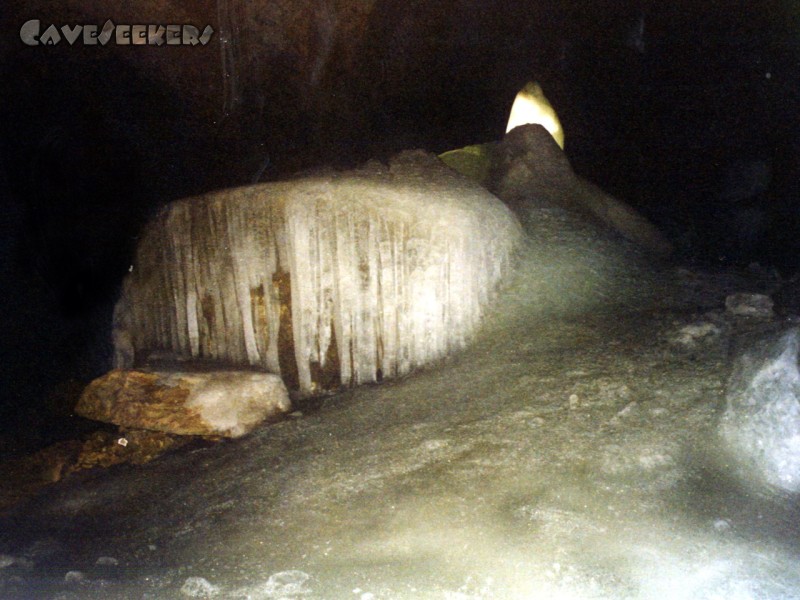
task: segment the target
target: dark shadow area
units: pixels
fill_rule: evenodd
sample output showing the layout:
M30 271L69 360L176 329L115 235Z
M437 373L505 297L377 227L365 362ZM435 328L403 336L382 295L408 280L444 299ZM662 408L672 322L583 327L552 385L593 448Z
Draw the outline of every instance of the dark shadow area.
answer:
M179 134L187 121L179 100L130 67L112 59L95 58L88 69L83 57L74 54L61 60L32 57L7 66L1 78L9 83L0 114L3 164L2 277L2 309L0 313L2 399L0 403L0 439L13 435L0 451L42 444L86 426L69 414L83 384L110 367L110 315L121 279L128 269L141 225L160 204L198 190L201 168L189 169L195 150L190 137Z
M713 446L716 436L712 431L708 437L710 441L706 447L695 448L684 457L690 477L684 480L671 497L681 500L681 504L673 504L672 509L693 517L701 529L713 528L718 531L749 543L776 542L784 546L789 553L794 552L800 542L800 497L775 489L771 490L754 482L748 485L736 478L727 464L721 464Z

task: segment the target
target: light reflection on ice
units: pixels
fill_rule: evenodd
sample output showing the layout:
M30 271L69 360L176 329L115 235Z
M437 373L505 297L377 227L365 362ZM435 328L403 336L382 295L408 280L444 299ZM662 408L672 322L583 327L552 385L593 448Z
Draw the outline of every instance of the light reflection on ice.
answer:
M714 346L692 358L672 353L674 335L695 316L639 315L627 309L605 313L563 311L560 320L538 314L541 270L533 245L520 273L475 345L447 362L392 383L361 388L329 399L320 410L265 428L245 438L216 446L181 451L143 467L115 470L63 485L19 515L13 538L0 536L0 589L3 598L180 598L180 589L190 577L202 578L219 590L217 598L405 600L449 599L548 600L782 600L800 597L800 516L796 499L760 499L726 478L714 461L713 435L727 375L724 351ZM119 560L118 575L104 581L93 569L99 555ZM66 588L64 573L80 570L87 578ZM576 290L563 281L546 295L557 304L557 290ZM43 582L40 596L29 594L36 581Z

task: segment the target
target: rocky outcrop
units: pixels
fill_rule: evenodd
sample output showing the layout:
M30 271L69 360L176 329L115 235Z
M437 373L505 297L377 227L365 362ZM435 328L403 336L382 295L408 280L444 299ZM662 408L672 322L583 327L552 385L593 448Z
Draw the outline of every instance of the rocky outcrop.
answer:
M509 132L492 153L492 170L488 188L505 202L521 212L521 218L525 218L524 212L531 207L546 208L563 208L580 214L611 229L642 248L658 255L669 255L672 251L672 245L661 232L645 218L625 203L607 194L590 182L580 177L573 171L568 159L549 132L540 125L531 124L518 127Z
M469 146L444 153L440 157L448 166L488 188L516 212L524 222L528 218L530 209L564 209L616 232L641 248L660 256L669 255L673 249L671 242L645 218L625 203L609 195L574 172L567 157L551 134L540 124L525 124L512 129L501 142Z
M267 419L288 411L291 406L286 389L279 377L271 374L243 371L175 372L149 372L129 370L114 370L92 382L84 391L74 412L84 417L125 427L166 432L171 434L235 437L242 436Z

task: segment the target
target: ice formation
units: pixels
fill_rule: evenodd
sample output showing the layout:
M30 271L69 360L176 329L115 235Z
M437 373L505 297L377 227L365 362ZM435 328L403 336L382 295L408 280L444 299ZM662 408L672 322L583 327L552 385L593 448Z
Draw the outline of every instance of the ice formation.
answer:
M522 232L512 213L488 192L451 171L434 157L417 151L399 155L389 166L373 163L351 173L314 175L294 180L221 191L169 204L146 228L115 314L116 367L128 367L161 358L255 366L282 375L287 384L304 392L401 375L463 346L475 328Z
M540 124L547 130L562 149L564 148L564 132L559 119L554 109L546 97L538 83L530 82L517 94L511 109L506 129L506 133L521 125L530 124Z
M800 351L800 328L791 328L776 341L767 339L759 341L740 357L729 384L727 406L720 425L720 432L725 445L735 462L741 464L745 477L753 477L779 489L792 493L800 492L800 372L798 368L798 355Z

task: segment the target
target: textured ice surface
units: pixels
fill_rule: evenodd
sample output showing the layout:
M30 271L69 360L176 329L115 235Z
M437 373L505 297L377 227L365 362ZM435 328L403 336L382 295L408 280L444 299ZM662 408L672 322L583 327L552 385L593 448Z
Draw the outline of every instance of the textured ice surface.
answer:
M738 361L736 369L730 380L727 398L727 407L722 419L720 430L723 439L734 460L745 466L748 475L788 492L800 492L800 373L798 369L798 349L800 345L800 330L792 328L775 339L775 335L753 341Z
M555 212L532 213L518 267L489 310L473 344L437 365L383 385L362 386L325 399L319 409L219 445L187 447L143 466L84 473L67 479L0 520L0 554L31 560L27 566L15 562L0 571L0 597L11 600L61 597L80 600L181 599L180 590L189 577L200 577L219 588L219 599L392 600L777 600L800 599L800 515L797 504L780 497L762 497L738 485L713 459L715 434L729 372L726 342L734 317L695 352L675 352L674 335L713 308L724 318L725 296L750 287L710 280L659 290L621 247ZM96 574L95 561L106 554L120 561L116 578ZM73 569L87 574L85 582L69 588L63 575Z
M388 167L374 162L358 172L306 178L220 192L171 204L145 231L117 313L117 339L130 338L138 358L148 354L258 366L282 375L279 342L293 345L300 390L313 391L316 385L314 368L324 370L334 360L343 384L362 383L400 375L462 347L475 330L492 292L520 238L520 228L510 211L488 192L449 170L433 156L413 152L401 155ZM290 324L280 316L290 306Z

